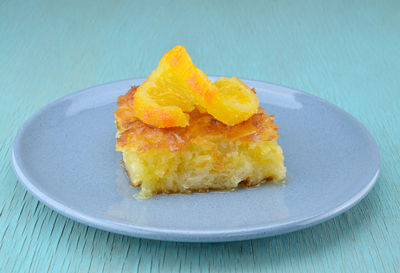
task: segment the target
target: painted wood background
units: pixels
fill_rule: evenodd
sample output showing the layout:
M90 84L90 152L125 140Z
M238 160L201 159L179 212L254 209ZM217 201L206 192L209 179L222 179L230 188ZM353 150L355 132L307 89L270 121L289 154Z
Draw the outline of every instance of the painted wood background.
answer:
M103 1L42 1L0 0L0 272L397 272L400 267L400 117L400 1L321 1L315 0L245 1L241 0L201 1L131 1L125 0ZM361 203L346 213L326 223L301 231L265 239L230 243L205 244L174 243L138 239L104 232L72 221L45 207L24 190L13 173L10 161L10 148L17 129L36 110L59 97L84 88L111 81L148 75L155 66L162 53L177 44L184 44L198 66L210 74L231 75L276 83L302 90L328 100L349 112L363 122L378 141L382 159L381 174L374 189Z

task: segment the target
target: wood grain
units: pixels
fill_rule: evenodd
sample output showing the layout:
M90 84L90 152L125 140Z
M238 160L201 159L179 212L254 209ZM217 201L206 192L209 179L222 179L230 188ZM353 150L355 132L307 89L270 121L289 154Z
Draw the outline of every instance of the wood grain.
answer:
M65 1L12 1L0 0L0 243L0 272L398 272L400 265L400 167L400 1L288 1L195 1ZM382 159L381 174L375 188L361 203L346 213L318 226L285 235L251 241L211 244L172 243L131 238L94 229L72 221L45 207L24 190L15 177L10 162L10 146L17 130L24 120L41 107L57 98L80 89L106 82L148 75L155 66L162 53L177 44L184 44L198 66L210 74L233 75L281 84L305 91L330 101L354 115L370 130L379 143Z

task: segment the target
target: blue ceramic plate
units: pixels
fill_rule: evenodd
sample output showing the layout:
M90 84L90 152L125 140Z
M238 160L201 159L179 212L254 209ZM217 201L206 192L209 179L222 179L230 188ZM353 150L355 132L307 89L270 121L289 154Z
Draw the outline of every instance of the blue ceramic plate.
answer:
M13 146L12 159L15 171L22 184L37 198L51 208L64 215L79 222L101 229L137 237L163 240L197 242L213 242L251 239L285 233L305 228L326 221L350 208L358 202L371 190L378 176L380 160L376 143L365 127L354 118L335 106L313 96L287 88L258 81L244 80L246 84L256 88L261 105L267 112L275 115L280 135L279 142L283 149L287 168L287 179L284 185L267 184L256 188L242 189L230 192L216 192L187 195L180 194L156 196L144 201L138 201L132 196L137 190L131 187L120 163L121 154L115 151L115 128L113 112L116 108L117 97L127 91L131 86L140 84L144 79L133 79L106 84L81 91L58 100L43 108L29 119L18 132Z

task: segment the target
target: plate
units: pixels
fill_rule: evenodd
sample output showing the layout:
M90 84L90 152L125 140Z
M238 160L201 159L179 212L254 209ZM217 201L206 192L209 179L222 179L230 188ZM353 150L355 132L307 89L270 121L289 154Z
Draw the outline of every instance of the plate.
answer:
M49 207L63 215L84 224L108 231L137 237L161 240L196 242L213 242L251 239L281 234L309 227L332 218L350 208L358 202L371 190L378 176L380 163L378 147L372 136L360 122L339 108L314 96L284 87L254 80L242 80L250 86L256 88L261 105L269 113L275 115L280 134L279 143L283 148L287 170L286 184L281 185L267 184L254 188L244 188L229 192L219 192L188 194L161 195L142 201L136 200L133 196L137 190L129 186L128 179L120 163L122 154L115 151L115 128L113 112L116 108L117 97L127 91L131 86L140 84L145 79L132 79L97 86L66 96L44 107L25 122L16 136L12 151L12 161L16 175L29 192Z

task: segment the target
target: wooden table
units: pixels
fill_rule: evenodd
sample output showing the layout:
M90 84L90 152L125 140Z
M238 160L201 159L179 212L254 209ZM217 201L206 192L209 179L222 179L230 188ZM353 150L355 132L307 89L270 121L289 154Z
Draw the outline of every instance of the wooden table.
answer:
M400 116L400 1L242 1L84 1L10 1L0 0L0 256L0 272L396 272L400 267ZM241 242L210 244L175 243L138 239L114 234L88 227L63 217L37 201L19 184L12 170L10 159L10 148L17 130L28 117L41 107L60 97L80 89L111 81L148 75L155 67L162 53L177 44L184 45L200 68L209 74L235 75L284 85L310 93L334 103L359 119L372 133L379 145L382 159L381 174L374 189L361 203L346 213L327 222L305 230L275 237Z

